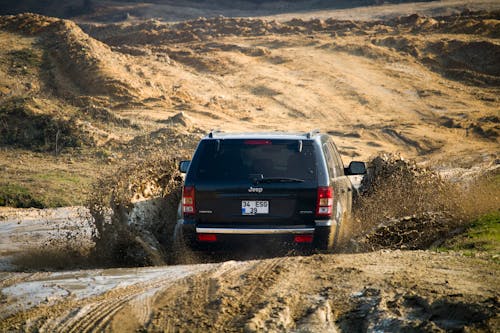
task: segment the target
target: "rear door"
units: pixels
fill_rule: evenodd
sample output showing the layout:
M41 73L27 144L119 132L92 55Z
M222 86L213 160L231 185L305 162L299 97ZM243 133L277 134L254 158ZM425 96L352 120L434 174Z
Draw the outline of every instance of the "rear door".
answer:
M316 203L317 187L316 165L314 155L314 147L311 141L304 140L232 139L206 140L193 160L193 171L188 176L187 182L192 180L195 185L196 219L199 224L227 226L266 225L296 225L313 224Z
M323 142L323 148L328 167L330 182L333 188L334 197L333 218L338 221L344 213L349 213L351 203L349 199L351 195L350 190L351 192L350 182L344 174L343 165L337 150L331 139L328 139Z
M342 198L343 202L342 203L343 209L347 216L351 215L352 205L352 192L353 188L350 179L345 174L344 170L344 165L339 152L337 148L330 138L330 142L334 151L334 155L338 169L338 174L341 179L343 191L341 191L343 195Z

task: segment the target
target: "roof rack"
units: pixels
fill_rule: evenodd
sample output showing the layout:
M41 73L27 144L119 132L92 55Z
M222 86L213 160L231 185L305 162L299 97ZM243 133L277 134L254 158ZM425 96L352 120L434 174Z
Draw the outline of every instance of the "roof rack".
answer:
M214 136L214 134L222 132L223 131L221 131L217 129L213 129L209 132L208 136L209 138L213 138Z
M312 130L310 132L306 133L306 137L309 139L315 136L320 133L320 130L319 129L316 129Z

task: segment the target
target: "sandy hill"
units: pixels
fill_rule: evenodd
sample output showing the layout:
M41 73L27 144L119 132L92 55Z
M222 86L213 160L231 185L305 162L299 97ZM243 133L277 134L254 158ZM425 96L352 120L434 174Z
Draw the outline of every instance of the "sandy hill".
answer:
M231 18L218 16L171 23L158 20L132 20L112 24L81 23L33 14L0 16L0 142L5 149L2 169L15 173L14 182L31 191L39 173L34 165L46 165L42 179L59 179L53 173L62 158L76 164L61 169L71 176L70 188L81 182L81 176L92 180L96 163L103 169L126 160L129 154L154 149L167 149L165 153L188 157L201 134L215 128L230 131L304 131L316 128L333 135L347 163L352 159L367 159L375 154L396 152L437 166L460 167L496 163L498 151L499 120L498 105L500 75L499 11L472 11L467 9L451 15L425 16L416 14L366 20L309 18L299 15L291 19ZM28 158L25 164L10 163L20 157Z

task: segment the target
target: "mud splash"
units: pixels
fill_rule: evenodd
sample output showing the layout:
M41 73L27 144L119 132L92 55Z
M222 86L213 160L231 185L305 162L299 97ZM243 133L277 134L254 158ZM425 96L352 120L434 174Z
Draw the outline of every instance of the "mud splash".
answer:
M445 239L461 232L470 221L482 214L499 209L498 200L500 193L496 184L500 169L496 168L489 172L454 181L443 177L436 171L430 168L421 166L414 162L395 155L376 156L369 164L369 173L363 180L361 187L361 194L356 198L351 231L353 237L348 251L372 251L382 249L425 249L442 243Z
M160 152L147 152L141 157L129 157L129 161L115 172L101 177L94 185L86 209L80 209L66 220L57 221L55 228L53 219L41 219L42 229L50 228L44 239L35 242L32 238L21 254L15 256L13 264L20 270L60 270L76 268L149 266L176 263L188 263L193 264L234 259L243 260L281 256L291 256L293 252L277 252L276 248L268 251L263 248L256 252L246 248L225 254L206 254L202 256L174 247L173 238L182 181L175 160ZM369 252L384 249L402 249L407 250L426 249L440 244L450 237L463 231L469 221L482 214L499 209L498 168L472 176L460 177L453 173L446 174L453 182L433 170L393 155L375 157L369 164L370 173L363 181L361 194L355 202L353 220L345 237L351 239L339 248L338 252Z
M95 185L89 200L88 205L95 227L93 238L95 245L91 256L110 265L131 266L162 265L166 263L171 246L171 237L176 219L177 205L179 201L182 182L182 178L177 169L177 164L174 160L159 153L153 153L148 156L129 162L112 175L101 178Z
M339 250L345 252L375 251L382 249L403 249L407 250L426 249L440 244L448 238L463 231L469 221L481 214L498 209L499 189L494 185L499 168L487 173L453 181L440 175L437 171L395 155L385 155L374 158L369 164L369 173L362 182L361 193L355 200L353 220L349 231L350 241ZM111 265L142 266L184 262L196 263L223 259L189 256L188 261L179 261L176 245L172 243L182 183L182 179L175 161L157 152L152 152L146 157L138 158L120 169L111 176L104 177L96 184L88 206L95 226L93 238L95 247L91 255L94 261ZM187 251L181 251L185 257Z
M63 208L39 209L13 209L2 210L0 214L0 221L2 225L0 232L0 271L39 271L62 270L93 267L89 254L94 245L91 239L92 230L93 226L88 211L83 207L65 207Z

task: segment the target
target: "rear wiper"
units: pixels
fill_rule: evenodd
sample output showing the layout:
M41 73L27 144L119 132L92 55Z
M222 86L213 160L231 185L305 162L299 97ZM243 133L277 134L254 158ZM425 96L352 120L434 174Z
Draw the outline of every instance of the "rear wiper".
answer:
M304 180L296 178L292 178L276 177L269 177L267 178L263 178L258 180L258 183L287 183L300 182L304 182Z

